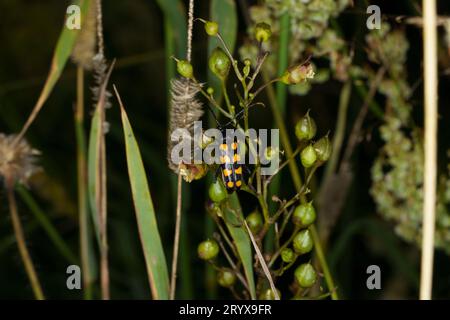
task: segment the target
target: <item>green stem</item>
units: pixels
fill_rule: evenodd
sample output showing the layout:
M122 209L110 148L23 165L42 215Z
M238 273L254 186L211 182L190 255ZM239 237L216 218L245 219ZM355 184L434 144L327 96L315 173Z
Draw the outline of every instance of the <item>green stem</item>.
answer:
M85 299L92 299L92 284L94 281L92 266L90 259L92 256L90 242L88 208L87 195L87 163L86 156L87 152L86 145L86 138L84 132L84 71L82 67L78 65L77 72L77 97L75 117L76 146L77 160L77 173L78 177L77 181L78 187L79 232L80 250L81 262L83 273L83 291Z
M327 181L330 177L336 170L341 149L345 134L347 113L351 93L352 83L349 79L344 85L341 91L339 103L338 116L336 124L336 130L334 135L332 151L333 151L325 169L324 181Z
M14 194L13 182L9 179L7 179L7 193L10 211L11 218L12 222L17 243L21 257L32 288L35 296L37 300L45 300L44 295L42 290L41 285L34 267L33 263L26 245L25 238L22 225L17 210L17 206Z
M50 239L61 254L69 263L74 264L78 264L78 260L75 255L63 239L46 215L41 209L31 195L27 189L20 185L17 185L16 190L20 196L41 226L45 231Z
M179 267L178 269L180 274L179 278L180 282L179 290L177 294L183 299L192 299L193 295L193 287L190 256L185 252L190 252L190 243L188 238L187 240L188 222L185 218L181 223L180 230L180 244ZM175 65L173 62L171 57L175 54L176 48L178 46L177 54L180 56L184 56L184 51L186 50L186 46L182 43L184 39L177 39L174 32L174 21L171 21L170 15L165 10L164 23L164 31L166 58L166 77L167 103L169 104L171 100L171 94L170 90L171 86L171 79L175 79L176 75ZM181 215L186 216L186 203L189 198L189 192L184 186L181 191L183 200L183 205L181 209ZM174 175L170 175L171 194L174 199L177 195L177 177ZM168 119L170 119L170 108L168 108ZM178 40L178 44L175 42Z
M275 121L280 131L280 135L282 143L288 158L292 157L293 152L284 122L277 104L273 88L272 86L268 86L267 89L268 96ZM332 291L332 299L337 301L338 295L334 286L334 282L327 264L315 226L313 224L310 228L315 246L314 247L321 266L324 272L326 282L329 290ZM302 183L299 171L295 161L290 161L289 166L292 178L298 193L300 193L302 189ZM300 199L302 203L306 203L307 200L304 194L300 194ZM263 76L268 83L268 75L263 72Z

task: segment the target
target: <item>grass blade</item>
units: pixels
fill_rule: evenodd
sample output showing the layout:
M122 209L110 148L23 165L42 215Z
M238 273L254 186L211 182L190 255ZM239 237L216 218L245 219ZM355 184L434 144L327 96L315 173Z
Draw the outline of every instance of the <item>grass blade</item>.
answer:
M17 185L16 190L22 199L34 216L41 226L45 231L50 239L61 254L69 263L73 264L77 264L79 263L77 258L68 245L54 226L47 216L42 210L33 198L29 191L21 185Z
M78 29L70 30L64 25L55 48L49 72L44 86L41 92L37 102L25 124L16 139L17 142L22 138L31 124L34 120L48 98L59 78L70 56L77 38L79 31ZM81 0L73 2L75 5L79 5L81 10L81 19L85 18L89 5L89 1Z
M186 37L187 31L187 22L185 13L185 9L183 3L179 0L155 0L163 12L166 20L171 27L173 37L175 41L176 47L176 53L178 57L184 58L186 54L187 41Z
M210 7L210 20L218 23L220 34L230 50L233 54L236 42L238 24L236 6L234 0L212 0ZM214 89L215 100L220 101L221 99L222 92L220 79L216 76L208 69L208 85ZM208 57L216 47L220 46L219 40L215 37L209 37L208 46Z
M114 87L115 92L121 108L121 115L124 133L126 152L128 170L140 237L143 248L150 285L152 293L154 299L169 299L169 278L166 261L158 228L145 170L138 145L128 118L119 95L116 88Z
M226 225L235 245L243 265L244 271L250 291L251 299L256 299L256 294L253 270L253 257L250 239L242 223L244 220L241 207L236 192L230 196L227 205L224 210L225 220Z

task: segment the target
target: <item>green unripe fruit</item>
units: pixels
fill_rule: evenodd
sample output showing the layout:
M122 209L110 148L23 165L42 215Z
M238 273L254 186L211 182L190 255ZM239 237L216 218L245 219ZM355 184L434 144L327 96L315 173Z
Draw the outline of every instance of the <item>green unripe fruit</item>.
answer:
M213 259L218 255L219 251L219 246L216 241L212 240L208 240L201 242L198 247L198 256L203 260L209 260Z
M210 95L213 95L214 93L214 89L212 87L208 87L207 89L207 93Z
M246 217L246 221L249 227L253 234L257 233L261 228L263 224L262 217L260 213L256 210L255 210Z
M323 162L327 161L330 157L332 151L332 147L328 136L328 134L320 139L313 145L314 149L316 152L318 160Z
M225 287L232 287L234 284L236 280L236 278L235 273L230 270L222 270L218 273L217 280L220 286Z
M294 261L296 255L294 251L293 250L289 248L286 248L281 251L281 255L282 261L286 263L290 263L290 262Z
M218 203L226 199L228 195L226 188L225 188L222 183L218 178L215 182L210 185L208 193L211 200L217 203Z
M308 263L306 263L301 265L294 271L295 278L297 282L301 287L305 288L309 288L313 286L317 279L317 275L312 265Z
M258 23L255 27L254 33L255 37L255 39L259 42L263 42L267 41L270 37L272 33L270 24L264 23Z
M192 64L185 60L178 60L177 63L177 70L180 75L186 78L192 78L193 76L193 69Z
M314 119L309 116L309 110L306 115L301 118L296 125L295 129L295 133L298 139L301 140L311 140L316 134L317 129L316 126Z
M309 231L308 228L297 233L293 240L293 247L296 253L301 254L299 255L307 253L311 251L313 247L313 240Z
M205 30L208 35L212 36L216 36L218 32L218 27L219 29L218 23L213 21L207 21L204 25Z
M302 227L306 227L310 225L315 222L316 216L316 212L314 207L311 202L310 203L302 204L296 207L293 213L292 218L293 223L298 226Z
M275 296L273 290L269 288L261 293L259 297L260 300L275 300ZM279 297L280 297L281 300L281 294L279 290L277 289L276 288Z
M317 155L315 150L314 150L313 146L309 145L302 150L301 155L301 162L303 166L303 167L308 168L312 167L315 163L317 159Z
M230 59L227 55L221 48L217 47L218 48L214 49L209 59L209 67L212 72L217 76L222 79L225 79L228 75L231 64L231 60Z

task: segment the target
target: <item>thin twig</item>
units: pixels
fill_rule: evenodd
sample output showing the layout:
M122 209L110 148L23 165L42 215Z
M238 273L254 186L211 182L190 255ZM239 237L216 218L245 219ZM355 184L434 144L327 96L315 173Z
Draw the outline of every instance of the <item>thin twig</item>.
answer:
M360 138L361 129L369 109L370 102L372 101L374 97L386 71L386 69L383 65L378 71L374 79L371 84L369 92L367 95L363 105L356 119L349 138L349 141L345 150L342 161L340 166L340 170L346 166L347 166L349 162L354 150L357 145Z
M424 30L423 37L424 59L424 84L425 130L425 142L424 149L425 153L424 176L424 195L423 218L422 254L421 261L420 300L430 300L432 296L433 264L435 223L436 189L437 163L437 90L438 86L437 63L437 41L436 18L436 0L423 0L423 12Z
M275 286L269 269L259 248L251 231L246 221L244 220L243 219L243 224L244 224L250 237L251 241L253 245L259 261L262 268L266 276L274 295L275 299L276 300L280 300L280 298L277 290Z
M174 300L175 296L176 284L177 264L178 260L179 242L180 234L181 219L182 197L182 178L181 171L180 169L178 174L177 195L177 205L176 212L175 237L174 241L173 254L172 266L171 277L170 296L170 300Z
M13 183L9 178L6 185L8 199L11 218L17 243L22 260L24 264L25 268L27 274L36 299L41 300L45 300L44 295L36 272L31 258L26 245L25 238L21 222L17 210L17 206L14 194L14 188Z
M218 242L218 243L228 262L238 278L244 286L249 293L250 291L249 286L245 278L239 270L237 266L233 261L221 239L220 234L216 233L215 232L214 237Z

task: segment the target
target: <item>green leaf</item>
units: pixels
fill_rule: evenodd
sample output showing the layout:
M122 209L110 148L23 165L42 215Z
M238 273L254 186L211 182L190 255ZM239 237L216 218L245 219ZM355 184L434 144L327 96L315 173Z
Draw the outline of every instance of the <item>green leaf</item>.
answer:
M212 0L210 7L210 20L219 23L219 32L227 45L231 53L233 53L236 45L237 29L238 25L236 5L234 0ZM214 89L214 95L216 100L220 101L222 93L220 80L208 69L208 85ZM219 40L215 37L209 37L208 46L208 58L214 49L220 45Z
M65 66L70 56L80 30L76 29L70 30L64 25L56 46L53 56L48 76L38 99L20 134L20 135L24 134L42 108L60 77ZM89 5L89 0L80 0L74 2L75 5L79 5L81 10L81 20L86 16Z
M169 299L169 279L166 261L156 219L145 170L138 145L128 118L118 93L116 93L121 109L121 115L123 127L126 149L126 154L128 170L131 187L141 242L143 249L152 294L154 299Z
M233 193L230 197L224 209L225 221L226 225L235 245L243 265L244 271L250 290L250 295L252 299L256 299L256 294L253 270L253 258L251 241L242 223L244 220L241 207L236 193Z
M96 201L96 186L97 168L97 164L99 160L99 140L96 138L98 137L100 121L99 122L100 113L98 108L96 108L93 116L91 122L91 127L89 136L88 157L88 193L90 208L94 229L98 243L100 244L100 232L99 217L97 212Z
M186 37L187 33L187 23L184 5L181 0L155 0L164 14L165 18L170 25L175 42L176 46L176 53L178 57L184 59L186 54L187 41Z

